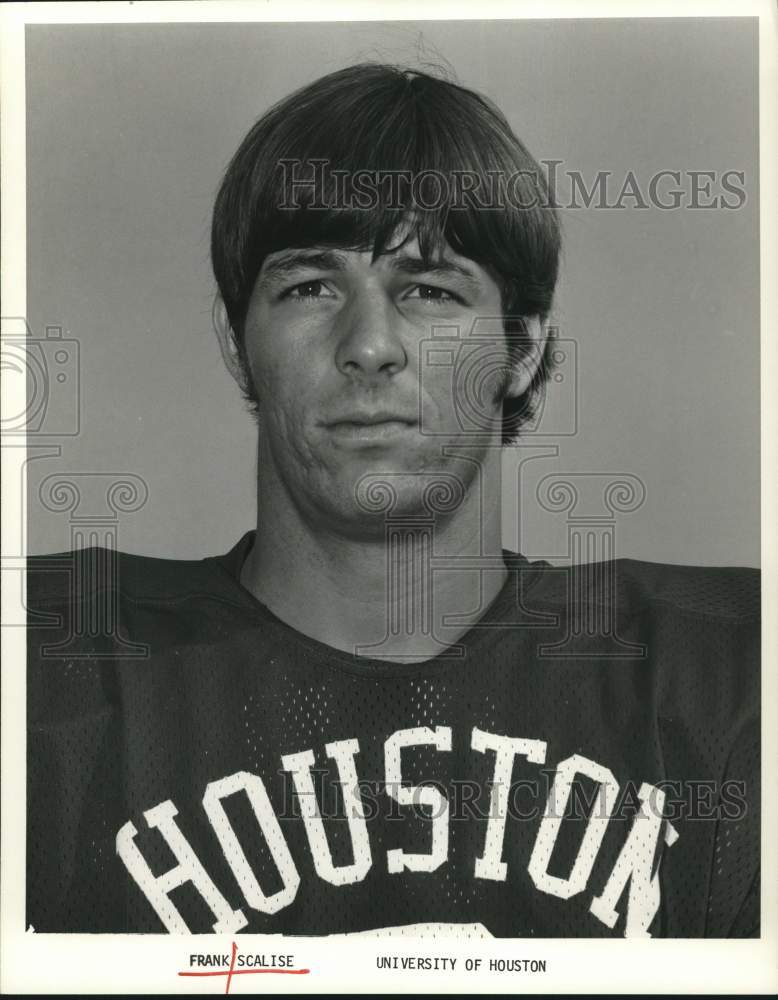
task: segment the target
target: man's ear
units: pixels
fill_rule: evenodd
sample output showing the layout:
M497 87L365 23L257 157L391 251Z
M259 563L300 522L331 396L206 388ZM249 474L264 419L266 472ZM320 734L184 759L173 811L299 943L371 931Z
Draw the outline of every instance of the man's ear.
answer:
M213 304L212 315L213 327L218 339L221 353L226 367L241 389L246 390L246 377L235 334L231 326L225 305L221 296L217 294Z
M506 397L519 397L528 390L541 363L546 344L546 339L539 316L532 316L523 318L525 330L525 336L529 343L525 344L523 356L513 364L511 375L506 393Z

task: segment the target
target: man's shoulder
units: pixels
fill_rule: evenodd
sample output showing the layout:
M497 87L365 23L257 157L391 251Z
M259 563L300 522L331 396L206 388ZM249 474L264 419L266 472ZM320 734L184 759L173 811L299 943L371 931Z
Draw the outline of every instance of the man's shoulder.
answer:
M761 575L759 569L747 567L677 565L626 559L617 560L618 572L622 578L624 587L631 588L635 594L647 602L671 608L680 612L723 619L744 620L756 620L760 619Z
M538 599L554 603L603 605L616 604L621 612L655 609L672 613L733 622L759 621L761 614L761 574L759 569L739 566L702 566L663 563L626 558L599 562L581 563L566 567L552 566L547 563L527 565L539 567L539 577L533 588Z
M201 594L206 595L234 585L223 556L194 559L165 558L131 553L97 546L87 548L27 557L27 607L33 609L97 599L109 593L128 601L170 603Z

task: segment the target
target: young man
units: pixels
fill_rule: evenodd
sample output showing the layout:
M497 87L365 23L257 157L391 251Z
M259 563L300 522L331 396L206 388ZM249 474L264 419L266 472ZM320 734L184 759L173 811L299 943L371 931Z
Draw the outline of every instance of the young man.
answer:
M752 936L759 927L758 578L751 570L676 567L620 560L562 570L501 550L500 450L520 432L552 367L552 341L543 333L557 277L559 228L541 172L498 110L470 91L423 73L367 64L324 77L272 108L249 133L227 169L214 211L212 253L219 295L214 315L223 357L256 413L258 436L258 524L225 555L185 563L91 550L33 561L29 575L28 921L37 931L343 933L393 928L486 936Z

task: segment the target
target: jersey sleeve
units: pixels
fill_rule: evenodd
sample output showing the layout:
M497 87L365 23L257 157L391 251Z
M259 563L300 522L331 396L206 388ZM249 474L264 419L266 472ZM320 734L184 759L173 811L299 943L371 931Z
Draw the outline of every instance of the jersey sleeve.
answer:
M738 568L680 568L666 578L654 606L660 626L655 642L662 647L661 692L658 706L662 754L668 776L680 783L682 815L675 824L681 837L674 848L675 879L670 895L678 926L686 926L695 895L706 886L706 906L702 928L705 938L758 937L760 925L760 759L761 657L760 576L757 570ZM698 845L692 854L683 843Z
M78 846L96 837L96 827L86 816L105 758L106 735L116 708L109 666L89 654L94 638L85 627L78 636L83 593L73 584L72 557L67 555L29 560L27 596L27 811L26 924L41 932L88 928L94 916L83 905L79 889Z
M719 797L714 851L712 861L709 901L706 923L706 937L760 937L760 799L759 732L758 719L750 719L736 740L723 777Z

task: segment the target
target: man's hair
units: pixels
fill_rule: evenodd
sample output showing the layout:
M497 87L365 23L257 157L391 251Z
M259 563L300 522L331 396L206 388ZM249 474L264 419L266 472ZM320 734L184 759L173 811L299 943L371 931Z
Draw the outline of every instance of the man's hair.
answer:
M422 258L432 261L447 242L453 251L482 265L499 285L511 360L520 361L530 346L521 317L539 316L542 323L550 311L557 274L560 245L559 223L541 169L511 129L503 114L486 97L422 71L378 64L360 64L326 75L278 102L253 126L230 162L216 198L212 226L211 252L215 277L248 375L243 336L248 305L263 261L270 253L291 247L328 246L385 253L400 225L408 226L406 239L418 238ZM553 340L549 338L539 367L528 390L520 398L503 398L503 443L513 440L521 424L533 416L533 405L553 365Z

